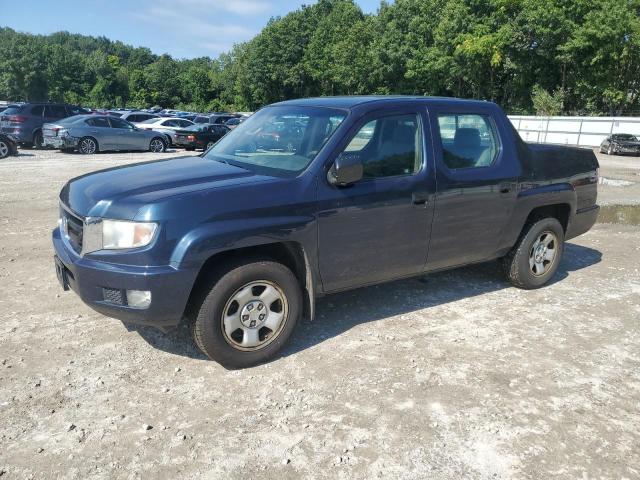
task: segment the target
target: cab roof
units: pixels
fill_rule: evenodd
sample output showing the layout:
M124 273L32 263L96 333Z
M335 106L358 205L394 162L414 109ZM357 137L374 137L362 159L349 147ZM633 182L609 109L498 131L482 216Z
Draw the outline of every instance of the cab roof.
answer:
M375 104L394 103L392 104L423 102L445 104L473 104L485 106L491 102L476 100L462 99L450 97L437 97L421 96L399 95L372 95L370 96L335 96L317 97L297 99L284 101L273 104L274 105L283 106L287 105L292 106L312 106L351 109L366 104Z

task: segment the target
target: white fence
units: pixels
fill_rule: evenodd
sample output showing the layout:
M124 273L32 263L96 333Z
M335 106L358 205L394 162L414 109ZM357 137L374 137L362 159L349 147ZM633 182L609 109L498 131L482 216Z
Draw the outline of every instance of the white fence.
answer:
M594 147L599 146L604 139L613 133L624 133L633 134L640 137L640 117L547 117L510 115L509 119L518 131L524 141L529 142Z

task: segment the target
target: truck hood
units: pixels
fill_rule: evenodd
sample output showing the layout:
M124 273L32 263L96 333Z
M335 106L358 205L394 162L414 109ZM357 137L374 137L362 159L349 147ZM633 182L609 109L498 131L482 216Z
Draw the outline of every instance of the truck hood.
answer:
M112 168L95 172L72 179L63 188L60 194L60 201L79 215L120 219L133 219L142 207L175 196L191 193L197 191L233 187L263 181L274 180L274 178L256 174L242 168L195 156L162 160Z

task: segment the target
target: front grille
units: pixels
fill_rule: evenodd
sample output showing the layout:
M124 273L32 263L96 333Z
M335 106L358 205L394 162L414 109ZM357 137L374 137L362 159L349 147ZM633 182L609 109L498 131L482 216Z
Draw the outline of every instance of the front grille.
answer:
M83 244L83 237L84 223L83 219L71 213L64 208L60 210L63 220L62 227L63 225L63 232L67 237L71 246L77 253L81 253Z

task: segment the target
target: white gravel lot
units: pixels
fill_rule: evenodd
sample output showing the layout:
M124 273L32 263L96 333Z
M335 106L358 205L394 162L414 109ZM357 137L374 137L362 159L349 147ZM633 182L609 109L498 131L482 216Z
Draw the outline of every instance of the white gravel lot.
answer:
M50 233L57 220L57 192L69 178L104 167L162 158L175 154L102 154L91 157L53 152L23 151L21 155L0 163L0 477L82 479L104 478L337 479L552 479L640 479L640 226L601 225L569 243L556 280L538 291L519 291L505 282L495 262L331 296L319 301L317 320L302 322L282 357L264 366L231 372L206 359L195 349L184 327L168 336L149 328L128 328L85 307L73 293L62 293L54 274Z

